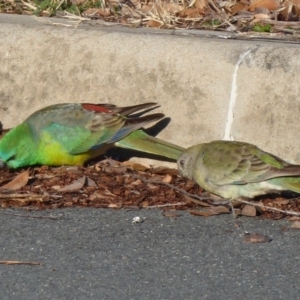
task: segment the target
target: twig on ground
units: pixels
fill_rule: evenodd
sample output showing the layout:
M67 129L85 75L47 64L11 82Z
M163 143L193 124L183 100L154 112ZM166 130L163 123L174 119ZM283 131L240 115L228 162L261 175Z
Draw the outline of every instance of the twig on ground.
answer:
M198 199L199 200L208 200L211 198L209 197L203 197L193 194L189 193L184 190L174 186L171 184L160 181L153 180L149 180L137 175L133 174L130 175L134 178L142 180L143 182L148 183L164 185L187 196ZM287 215L300 216L300 213L292 211L279 209L277 208L266 206L261 204L248 201L239 199L235 201L237 201L250 205L257 207L263 208L269 210L285 214ZM231 207L232 213L233 215L235 219L236 217L235 212L232 203L234 201L228 201L228 202ZM161 206L159 205L155 206L152 207L163 207L164 205ZM171 206L176 204L168 204L168 206L170 205Z
M72 22L73 24L67 24L63 23L53 22L47 19L35 16L31 16L35 19L40 22L56 26L73 27L77 27L82 22L81 20L73 21L69 21L70 23Z
M34 262L18 261L12 261L6 260L4 261L0 261L0 264L13 265L43 265L39 262Z
M288 215L296 216L300 216L300 213L298 212L286 210L279 209L274 207L265 206L265 205L248 201L239 199L237 201L241 202L245 204L251 205L257 207L263 208L269 210L282 213Z
M159 205L155 205L146 207L143 207L148 209L149 207L150 209L155 208L169 207L174 206L186 205L186 202L179 202L177 203L173 203L173 204L171 203Z
M130 174L133 178L142 180L143 182L148 183L164 185L174 190L179 192L184 195L203 201L203 200L207 200L212 199L209 197L203 197L193 194L189 193L184 190L177 187L171 184L160 181L153 180L149 180L142 177L134 174Z

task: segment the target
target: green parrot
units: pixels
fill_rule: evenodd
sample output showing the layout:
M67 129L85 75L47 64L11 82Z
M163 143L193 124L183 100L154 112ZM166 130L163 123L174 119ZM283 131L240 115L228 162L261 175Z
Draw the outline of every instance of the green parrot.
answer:
M151 122L156 121L164 117L161 113L152 114L141 117L130 116L135 112L151 108L158 105L155 103L147 103L126 107L118 107L112 104L68 103L57 104L46 107L32 114L22 123L9 131L0 141L0 166L5 164L10 168L16 168L40 164L53 166L66 165L83 165L86 161L105 153L107 149L115 146L139 151L162 156L176 160L185 148L181 147L148 135L144 132L141 128Z
M244 198L252 198L256 196L279 191L292 191L300 194L300 165L293 165L274 155L266 152L251 144L242 142L226 141L212 141L212 142L196 145L189 148L184 151L177 161L179 173L183 176L193 180L197 183L204 189L209 192L227 199L232 200Z

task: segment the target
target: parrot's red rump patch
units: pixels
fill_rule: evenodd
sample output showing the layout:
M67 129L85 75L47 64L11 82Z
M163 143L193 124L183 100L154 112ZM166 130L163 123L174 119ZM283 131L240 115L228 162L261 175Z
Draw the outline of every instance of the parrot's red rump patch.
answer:
M82 106L85 109L97 112L106 113L110 113L113 112L109 109L105 107L100 105L87 103L83 103Z

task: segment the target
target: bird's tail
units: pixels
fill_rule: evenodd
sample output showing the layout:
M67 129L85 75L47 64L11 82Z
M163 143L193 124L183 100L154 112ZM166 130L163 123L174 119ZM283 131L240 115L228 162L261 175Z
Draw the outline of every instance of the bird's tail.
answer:
M128 116L134 113L139 111L148 109L160 106L157 103L153 102L148 102L150 103L145 103L131 106L123 107L119 107L115 106L110 108L113 112L118 113L125 116Z
M162 140L148 135L142 130L136 130L121 140L115 143L116 146L123 148L145 152L150 154L157 155L165 157L172 159L177 160L185 149L179 146Z
M292 191L296 193L300 193L300 177L276 177L278 178L274 178L267 181L269 181L273 184L279 187L283 190L287 190Z

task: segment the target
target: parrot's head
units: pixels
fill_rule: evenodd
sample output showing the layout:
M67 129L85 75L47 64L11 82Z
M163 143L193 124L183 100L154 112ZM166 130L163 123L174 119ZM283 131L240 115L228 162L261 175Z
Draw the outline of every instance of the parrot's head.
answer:
M3 138L0 142L0 168L2 168L7 165L8 167L13 160L14 160L16 153L16 148L9 145L11 143L7 143L5 140L5 138Z
M0 141L0 166L1 168L6 165L11 168L15 169L29 164L29 158L32 157L35 149L35 145L29 135L27 130L27 126L19 125L7 133Z
M179 173L182 176L186 178L193 179L193 173L195 162L197 158L198 150L198 146L194 146L185 150L178 159L177 162Z

